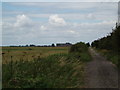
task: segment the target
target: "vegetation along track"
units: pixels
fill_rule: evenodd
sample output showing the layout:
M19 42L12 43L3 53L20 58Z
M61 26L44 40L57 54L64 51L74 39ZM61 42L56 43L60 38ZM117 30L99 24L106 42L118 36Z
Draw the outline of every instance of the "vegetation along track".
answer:
M89 50L91 55L93 59L91 62L88 62L85 68L85 74L86 78L85 80L86 84L85 87L88 88L118 88L118 72L116 67L111 62L107 61L104 57L100 55L96 52L95 51L94 49L90 48Z

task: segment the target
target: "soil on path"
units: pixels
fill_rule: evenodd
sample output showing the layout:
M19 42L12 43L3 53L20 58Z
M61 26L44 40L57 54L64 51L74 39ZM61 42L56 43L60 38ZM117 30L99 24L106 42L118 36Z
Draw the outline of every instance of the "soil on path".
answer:
M112 63L107 60L102 56L96 52L95 51L94 49L90 48L89 47L89 51L93 59L91 62L88 62L85 68L85 78L86 76L85 83L86 83L85 87L88 88L118 88L118 72L116 66L112 64Z

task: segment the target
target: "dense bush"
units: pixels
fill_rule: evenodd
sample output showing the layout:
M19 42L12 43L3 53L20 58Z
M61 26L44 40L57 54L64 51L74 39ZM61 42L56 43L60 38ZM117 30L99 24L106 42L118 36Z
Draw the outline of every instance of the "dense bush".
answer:
M109 33L111 34L107 36L97 40L96 39L93 43L92 41L92 46L100 49L104 49L111 50L115 52L119 52L120 54L120 26L116 26L116 30L115 28L112 33Z
M118 61L120 58L119 54L120 56L120 25L119 27L116 23L116 28L111 32L113 33L111 33L107 36L100 39L96 40L93 42L92 43L92 47L95 47L100 50L104 49L102 50L106 50L108 51L104 53L107 57L108 59L112 61L112 62L118 66L120 65Z
M70 51L70 53L74 55L74 56L82 61L83 62L92 60L91 59L91 57L88 51L88 46L89 48L88 44L86 44L82 42L75 44L71 46Z
M87 45L85 43L81 42L76 44L75 44L71 46L70 50L70 54L72 52L86 52L88 49Z

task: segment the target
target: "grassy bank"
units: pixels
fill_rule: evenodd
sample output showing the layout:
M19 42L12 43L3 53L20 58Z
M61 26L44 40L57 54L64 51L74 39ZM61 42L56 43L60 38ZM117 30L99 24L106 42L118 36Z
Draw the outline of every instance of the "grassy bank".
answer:
M70 56L66 54L57 54L49 56L46 58L40 58L36 59L33 61L27 62L29 61L19 61L7 64L3 64L3 87L8 87L25 88L33 88L31 87L37 88L42 87L48 88L59 87L63 88L68 87L82 87L83 81L83 65L79 60L72 57L68 57Z
M15 60L11 57L9 62L5 63L3 63L3 88L8 88L6 87L13 88L80 88L84 87L84 66L85 62L87 62L91 60L91 58L88 52L88 48L85 44L81 43L73 45L70 49L65 49L67 50L65 51L69 53L57 53L43 57L39 57L35 58L34 59L29 61L24 58L23 58L19 60ZM52 49L48 51L54 51ZM76 48L76 51L72 50ZM55 49L54 46L53 49ZM77 47L75 46L78 45Z

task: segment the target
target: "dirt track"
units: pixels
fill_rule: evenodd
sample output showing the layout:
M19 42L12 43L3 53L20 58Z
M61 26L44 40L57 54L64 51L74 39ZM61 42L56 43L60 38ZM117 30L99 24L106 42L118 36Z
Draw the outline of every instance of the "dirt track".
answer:
M93 60L90 62L88 62L85 68L85 76L86 74L85 83L86 83L85 87L88 88L118 88L118 72L116 67L112 63L108 61L103 57L96 52L91 48L89 50L92 56Z

